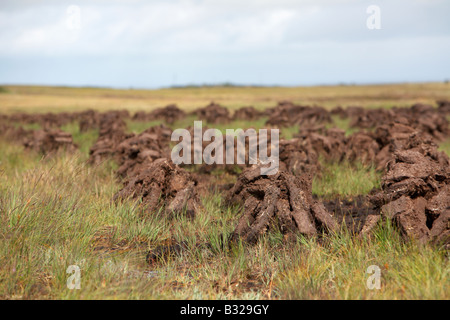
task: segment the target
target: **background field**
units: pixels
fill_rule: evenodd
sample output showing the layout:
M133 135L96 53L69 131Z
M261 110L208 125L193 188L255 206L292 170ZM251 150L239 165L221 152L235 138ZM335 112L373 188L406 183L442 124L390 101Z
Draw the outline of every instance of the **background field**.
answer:
M47 158L0 139L0 298L5 299L216 299L450 299L450 290L448 253L438 248L402 242L394 227L387 224L379 227L371 238L354 238L345 230L318 240L299 237L295 243L285 243L281 234L269 233L255 246L240 245L230 249L224 246L223 236L233 231L242 209L224 207L222 194L215 190L201 199L206 209L195 220L162 218L157 212L145 212L132 200L116 206L110 201L122 184L114 177L115 164L110 162L94 167L87 164L88 150L99 134L94 130L80 134L77 122L61 128L71 133L81 149L74 154L61 154ZM450 84L429 83L425 84L283 88L242 88L228 87L145 90L122 90L83 88L3 86L0 91L0 113L9 113L17 111L38 112L76 111L89 108L101 110L120 109L147 110L173 103L186 110L192 110L214 101L232 109L250 104L260 108L274 106L279 100L291 100L299 103L323 105L327 107L357 105L368 107L404 106L419 102L434 104L436 99L450 99ZM316 195L327 197L350 197L367 193L379 184L380 175L373 168L360 165L323 163L323 176L314 180L313 190ZM185 241L188 250L151 266L145 263L145 253L159 245ZM65 272L69 265L79 265L81 269L81 290L68 290L66 284L69 275ZM380 266L382 278L380 290L369 290L366 285L369 275L365 272L370 265ZM141 123L130 121L128 125L130 131L139 132L156 123ZM226 126L232 128L246 126L263 126L265 122L245 123L235 121ZM193 119L188 118L171 125L177 127L188 126ZM281 131L285 137L290 137L298 128L292 127ZM348 122L336 120L335 125L349 131ZM441 144L441 149L450 154L450 140ZM218 172L214 179L235 179ZM210 249L198 244L211 243Z
M370 85L364 86L343 85L339 86L297 87L191 87L172 89L146 90L118 90L99 88L41 87L35 86L1 86L0 91L0 112L26 111L31 112L57 112L91 108L99 110L126 109L131 111L148 110L174 103L184 110L192 110L206 105L212 101L233 109L249 105L259 108L274 106L278 101L289 100L298 103L309 105L317 104L326 107L357 105L368 107L382 107L405 106L420 102L434 104L437 99L448 99L450 95L450 83L424 83L417 84Z

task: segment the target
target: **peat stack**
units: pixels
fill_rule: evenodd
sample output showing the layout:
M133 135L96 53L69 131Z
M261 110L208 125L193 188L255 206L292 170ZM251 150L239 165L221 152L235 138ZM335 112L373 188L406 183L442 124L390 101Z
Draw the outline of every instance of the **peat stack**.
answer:
M76 113L69 113L63 112L61 113L45 113L41 114L29 113L15 113L9 116L9 121L14 122L25 124L38 124L44 129L48 129L60 127L69 123L76 119Z
M147 121L162 120L168 124L172 124L176 121L185 118L186 114L183 110L179 109L177 105L171 104L163 108L159 108L152 111L148 113L144 111L139 111L135 113L132 119L136 121Z
M98 164L109 158L113 157L115 154L117 146L124 140L132 136L132 134L128 134L125 132L126 128L126 124L119 112L110 112L102 115L100 119L100 127L99 136L94 145L90 148L89 155L89 163Z
M447 121L446 117L441 114L437 109L430 105L422 104L414 104L411 108L407 109L401 108L397 108L398 112L408 110L409 112L405 115L408 119L411 126L419 130L422 134L428 138L432 138L437 142L445 140L450 134L449 122Z
M382 217L393 220L398 227L404 239L414 239L422 243L429 241L436 243L443 243L448 246L450 241L450 158L443 152L439 152L435 144L430 140L426 140L416 133L411 135L403 149L394 150L393 160L387 164L386 172L382 179L382 190L378 193L371 197L371 201L381 212ZM377 223L373 220L372 227Z
M260 111L251 106L247 107L243 107L239 109L236 110L233 115L233 120L240 120L253 121L258 119L262 117L264 113Z
M248 128L230 135L222 133L219 134L216 130L204 126L200 129L191 126L185 129L188 130L192 138L189 140L182 139L173 151L176 156L183 157L185 150L190 150L190 164L179 164L183 167L196 167L199 173L208 174L217 169L223 170L231 174L234 174L249 165L256 163L259 157L263 157L261 153L260 145L266 146L268 158L276 149L276 139L272 144L272 129L265 129L267 132L258 131L252 128ZM217 133L217 136L207 138L205 135L209 129ZM201 157L201 164L195 164L195 157ZM232 162L227 165L227 153Z
M26 140L30 138L30 137L33 133L32 130L27 130L22 127L23 126L17 127L13 125L6 123L4 123L0 122L0 136L5 140L11 142L21 143Z
M163 205L165 214L173 215L185 214L189 217L194 217L197 211L202 207L196 189L197 181L193 178L191 174L172 163L172 161L166 158L161 158L143 167L131 177L124 180L124 186L114 197L115 201L128 198L137 199L141 199L143 205L154 212L159 210Z
M438 102L437 100L438 108L438 112L439 112L444 115L449 115L450 113L450 101L448 100L439 100Z
M24 140L23 144L26 149L30 149L35 151L40 152L45 155L59 150L74 151L77 147L73 142L72 136L71 134L58 129L49 130L35 130L30 133Z
M303 131L301 127L298 134L294 136L301 139L303 145L305 145L309 150L313 150L318 155L322 156L325 160L330 161L340 161L345 153L346 151L346 142L345 131L337 128L326 129L323 127L315 130L304 130Z
M219 105L213 102L211 102L208 106L199 109L195 111L196 116L200 119L198 120L203 120L210 124L226 123L229 122L231 118L229 112L228 108Z
M316 151L312 148L311 144L305 143L302 139L296 138L295 139L285 140L281 140L279 144L279 152L280 162L282 162L286 168L288 172L294 175L301 175L306 173L312 176L318 173L320 168L320 164L318 160L318 155Z
M349 136L347 139L346 147L347 149L344 155L346 159L352 162L355 161L359 161L367 165L375 163L376 157L380 150L380 147L372 133L362 131L358 131Z
M117 172L118 176L125 177L133 174L138 170L140 166L145 165L157 159L169 156L170 152L169 147L169 143L172 130L164 125L152 127L137 135L134 135L124 140L116 147L115 154L116 161L119 165Z
M337 228L337 223L321 202L313 200L311 189L311 176L307 175L296 177L289 173L281 165L279 172L273 175L261 175L261 165L255 165L244 170L231 190L227 198L228 204L243 203L244 211L232 236L231 241L240 239L248 243L256 243L260 235L264 234L269 228L278 228L288 238L295 237L295 234L301 234L305 236L315 236L322 231L331 231Z
M382 125L377 127L373 135L380 147L380 151L375 158L375 162L378 171L385 171L387 163L394 159L394 151L404 149L407 144L409 143L411 135L419 134L419 131L409 126L409 122L406 118L400 117L394 122L392 122L387 125Z
M157 109L152 112L151 115L152 116L156 119L164 120L167 124L172 124L176 121L182 119L186 116L186 114L183 110L179 109L177 105L173 104L172 104L163 108Z
M402 122L417 130L427 137L431 137L437 141L441 141L450 135L449 123L445 116L447 108L445 102L439 102L439 108L437 109L430 105L422 104L415 104L408 108L402 107L395 107L391 109L368 109L353 107L355 108L349 108L347 113L351 120L349 125L354 128L376 128L392 121L392 119L397 119L402 118Z
M353 107L353 108L349 110L350 122L350 127L355 128L372 128L382 124L390 122L394 117L395 119L396 114L393 110L389 109L381 109L383 108L371 109L361 108L357 107Z
M100 115L98 111L92 110L87 110L80 113L79 118L79 131L82 133L86 132L90 130L97 129L99 128L100 119Z
M291 102L287 101L283 101L278 103L277 108L276 106L265 124L275 127L283 127L295 125L299 125L301 127L309 127L324 123L332 123L331 114L327 110L321 107L313 106L315 107L296 105Z

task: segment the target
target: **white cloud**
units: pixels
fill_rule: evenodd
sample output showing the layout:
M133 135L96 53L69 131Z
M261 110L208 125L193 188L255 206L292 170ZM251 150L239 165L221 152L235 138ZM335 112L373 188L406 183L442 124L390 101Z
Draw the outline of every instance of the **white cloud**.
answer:
M305 69L305 61L312 66L328 65L328 70L334 69L332 62L339 66L343 62L360 66L363 60L347 58L353 53L363 55L365 48L379 48L384 54L378 59L388 66L394 58L388 53L390 49L402 50L395 43L407 43L406 49L414 48L414 57L408 58L409 53L405 54L404 63L416 64L420 56L440 61L450 45L439 43L439 39L447 39L450 34L447 13L450 8L450 2L439 0L428 1L386 0L375 1L381 8L382 30L372 31L366 28L367 6L375 2L367 0L171 0L140 1L136 0L84 0L72 1L50 0L38 1L24 0L0 1L0 59L31 61L42 58L42 61L69 61L71 65L83 64L95 66L96 73L102 72L98 61L111 61L109 68L140 69L150 70L155 73L168 72L189 74L190 81L196 81L208 72L197 72L204 64L208 70L220 70L227 75L227 80L239 82L243 79L260 79L255 75L259 69L277 70L279 66L290 64L279 77L294 79L296 75L287 73ZM70 17L67 12L68 5L77 4L81 9L80 28L69 28L67 22ZM328 72L324 67L320 72L327 78ZM8 76L14 75L14 69L10 66ZM0 81L7 72L0 70ZM250 75L246 73L247 65L253 71ZM334 79L342 75L333 73ZM108 66L101 64L107 73ZM364 73L364 80L370 76ZM111 81L106 75L104 81ZM282 82L274 79L272 83Z
M359 41L367 38L365 6L360 1L350 0L333 1L255 0L240 1L234 0L194 1L181 0L177 1L111 1L81 1L81 30L72 30L67 27L67 19L71 19L66 11L68 3L56 1L33 2L27 1L6 2L0 6L0 55L77 55L128 54L145 54L157 52L199 51L244 51L248 49L262 49L274 47L283 43L300 43L329 40L344 41ZM422 19L416 19L417 14L422 14L421 7L428 5L416 2L416 9L406 8L404 12L385 1L381 1L382 12L386 17L383 21L383 26L388 27L393 26L404 30L406 34L417 29L413 24L406 29L403 23L413 19L419 23ZM398 35L398 30L391 29L381 34L385 37ZM448 26L444 31L438 22L447 20L438 19L438 21L426 20L439 26L438 30L449 33ZM422 24L420 29L423 34L428 28ZM397 9L394 15L389 8ZM29 4L20 7L17 3Z

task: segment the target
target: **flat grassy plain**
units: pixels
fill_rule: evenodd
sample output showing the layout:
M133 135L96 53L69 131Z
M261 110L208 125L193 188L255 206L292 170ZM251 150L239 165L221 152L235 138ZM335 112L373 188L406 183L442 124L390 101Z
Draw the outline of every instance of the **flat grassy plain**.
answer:
M98 110L127 109L131 111L148 110L174 103L184 110L192 110L196 108L205 106L212 101L223 105L231 109L252 105L257 108L264 108L274 106L278 101L287 100L308 105L316 104L329 108L339 105L345 106L356 105L367 107L380 107L407 106L417 102L434 104L437 99L448 99L450 95L450 83L414 83L408 84L374 85L356 86L352 85L301 87L189 87L183 88L150 90L128 89L116 90L105 88L42 87L36 86L0 86L0 112L24 111L29 112L52 112L71 111L75 109L94 109Z
M448 252L436 247L402 242L395 228L389 224L380 225L370 238L353 237L345 228L334 234L324 236L319 239L309 239L299 236L296 242L285 242L281 233L273 232L265 235L256 246L239 244L231 248L225 245L223 238L234 230L243 208L224 206L222 193L213 190L201 199L205 208L193 221L185 218L170 219L159 214L158 209L142 209L137 201L112 202L112 197L122 186L113 173L117 166L111 161L94 167L86 163L89 148L99 135L96 130L80 133L77 124L73 123L61 128L71 133L80 148L75 154L62 153L49 157L25 150L20 146L0 139L0 299L450 299L450 289ZM272 106L280 99L332 107L338 104L388 107L419 102L434 103L435 99L450 98L450 84L409 84L405 85L356 87L350 86L300 88L202 88L168 89L152 91L78 88L24 87L3 86L0 95L0 112L8 113L16 111L39 112L75 111L89 108L103 110L127 108L131 111L148 110L174 102L188 110L204 106L212 100L232 108L253 105L261 108ZM323 175L313 181L313 193L328 198L366 194L373 188L379 186L380 174L372 168L359 164L322 162ZM187 249L150 266L145 261L146 253L158 246L175 242L185 242ZM81 289L67 289L67 267L77 264L81 271ZM373 264L381 269L381 289L368 289L367 284L370 274L366 271ZM155 123L128 122L129 131L141 132ZM234 128L253 125L257 128L265 125L262 120L254 123L231 122L227 127ZM171 125L175 128L192 124L193 119L188 118ZM281 131L287 139L299 128L292 127ZM450 140L441 144L440 148L450 154ZM337 126L350 132L347 122L336 121ZM234 179L217 173L220 179Z

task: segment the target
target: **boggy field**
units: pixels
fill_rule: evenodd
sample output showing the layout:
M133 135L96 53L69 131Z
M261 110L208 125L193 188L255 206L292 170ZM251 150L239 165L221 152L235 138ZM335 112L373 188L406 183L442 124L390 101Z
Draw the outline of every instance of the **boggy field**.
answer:
M254 88L173 89L173 99L201 95L215 101L195 108L171 104L158 108L116 108L97 108L95 103L68 110L78 91L82 99L127 99L126 106L141 95L171 97L166 91L139 92L138 96L126 96L119 90L94 90L91 97L84 89L5 87L0 95L4 107L0 119L0 237L0 298L5 299L393 299L448 299L450 291L448 253L450 246L450 90L443 85L378 87L349 87L311 88L311 94L305 99L303 88L273 88L255 93ZM203 120L203 131L209 128L224 129L280 129L279 155L280 167L276 175L260 175L261 165L176 165L171 162L172 130L183 128L193 131L194 120ZM61 112L43 113L39 106L45 101L61 101ZM71 265L79 269L79 289L68 288L72 273L67 271ZM380 271L380 287L370 286L374 283L373 266ZM292 100L267 101L267 96L280 97L284 91ZM348 105L330 106L338 100L349 101ZM232 108L227 105L229 95L233 97ZM383 105L372 105L373 101L386 101ZM364 89L369 92L369 99L364 100ZM250 107L252 97L258 106ZM318 92L330 97L313 96Z

